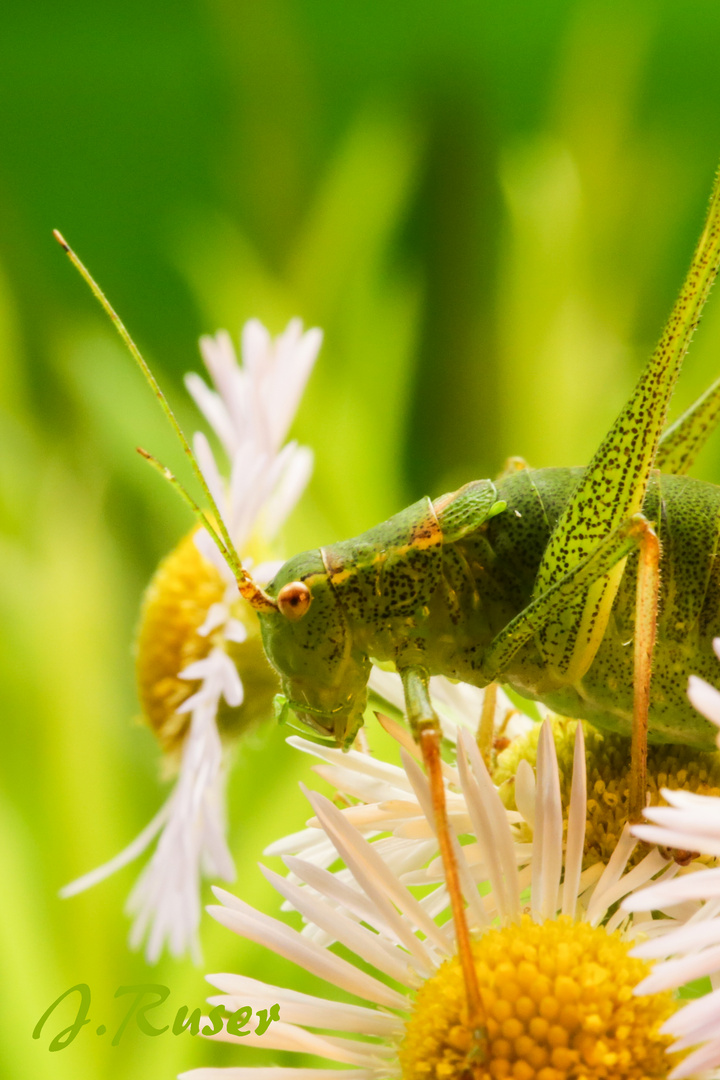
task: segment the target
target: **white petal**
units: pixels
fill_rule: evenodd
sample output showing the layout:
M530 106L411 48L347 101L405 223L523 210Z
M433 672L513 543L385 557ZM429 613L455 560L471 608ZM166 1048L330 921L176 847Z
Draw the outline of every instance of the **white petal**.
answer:
M691 1054L670 1073L670 1080L678 1080L696 1074L700 1071L720 1065L720 1040L713 1040L713 1042Z
M175 711L177 715L182 715L194 712L201 707L210 703L218 704L219 698L215 691L202 686L199 691L189 697L178 706Z
M582 723L578 721L576 728L573 762L573 770L568 820L564 879L562 891L562 914L574 917L577 905L585 842L587 807L587 786L584 733Z
M193 438L193 447L196 458L206 484L219 512L227 525L227 513L226 498L223 481L209 443L205 435L201 432L196 432Z
M631 834L629 826L626 824L619 840L594 890L586 915L586 920L594 924L600 920L607 910L608 905L605 901L605 897L616 885L624 871L637 843ZM642 906L638 910L647 910L647 906ZM624 910L634 910L628 906Z
M314 849L318 848L323 851L329 851L332 855L331 862L336 858L336 854L322 829L317 828L308 828L286 836L272 843L264 849L263 854L269 856L281 856L302 851L308 858L308 849Z
M231 618L226 621L223 635L225 640L240 644L247 640L248 633L246 628L243 623L236 619Z
M706 795L680 789L674 790L663 788L661 794L667 803L673 806L693 808L694 807L705 807L713 815L717 814L720 804L720 800L716 797ZM657 808L649 806L648 810L653 810Z
M649 843L686 851L697 851L707 855L720 856L720 837L714 840L702 837L695 832L676 831L665 827L638 825L633 830L635 836Z
M688 685L688 696L694 708L709 720L720 727L720 692L704 680L694 675L690 675Z
M681 986L688 982L706 975L720 967L720 946L714 946L694 955L666 961L656 965L650 974L635 988L635 993L641 995L652 993Z
M213 674L216 669L216 662L213 653L209 653L207 657L189 664L178 673L178 677L190 681L204 679Z
M334 909L321 898L313 895L311 891L300 887L261 865L260 870L273 887L300 912L307 921L314 923L365 961L402 985L418 987L419 983L409 968L409 956L396 949L388 950L378 935L373 933L350 919L340 910Z
M222 602L217 602L210 605L204 621L201 626L197 629L196 633L201 636L206 636L219 627L228 621L229 612L226 604Z
M282 1019L273 1023L262 1036L258 1036L251 1030L244 1036L229 1035L225 1032L212 1037L212 1041L226 1041L245 1046L260 1047L270 1050L276 1050L310 1054L338 1062L355 1065L370 1065L394 1050L377 1043L370 1043L317 1034L300 1027L284 1022Z
M523 759L519 762L515 778L515 802L519 812L534 832L535 826L535 808L536 788L535 775L531 766L527 760Z
M287 519L302 495L312 474L314 462L314 455L310 449L296 445L293 455L275 486L263 511L263 533L271 541Z
M293 856L285 856L283 860L290 871L313 888L343 907L357 918L373 926L389 940L396 943L400 940L394 930L393 924L386 923L381 914L364 893L344 882L338 874L333 874L323 868ZM429 964L427 971L433 970Z
M684 925L666 934L662 934L633 948L630 955L645 959L657 959L670 956L675 953L698 950L705 946L720 942L720 920L714 920L709 923L696 923L689 925Z
M403 769L386 762L381 761L369 755L354 750L344 751L310 742L298 736L291 736L285 742L304 752L345 769L353 770L361 777L368 777L386 782L389 786L388 797L399 791L408 793L412 792L412 786Z
M220 552L215 542L206 529L202 528L193 534L193 542L202 556L216 568L227 586L232 585L237 591L237 584L234 577L223 556Z
M716 1019L720 1029L720 990L716 990L700 998L689 1002L672 1015L663 1025L661 1029L661 1034L668 1034L678 1037L686 1036L703 1027L710 1020Z
M138 947L147 936L146 955L149 962L157 960L166 941L172 954L180 955L189 949L199 962L198 928L200 916L199 891L202 870L231 879L234 875L234 867L225 839L222 757L213 704L203 703L193 712L190 727L184 741L179 775L168 803L168 817L154 853L139 879L128 901L127 910L136 917L131 934L131 947Z
M353 767L346 769L340 766L315 765L313 771L319 776L326 780L339 792L362 800L362 805L350 809L361 814L368 813L368 804L378 805L387 803L400 804L407 799L407 793L400 788L394 786L372 775L368 775ZM356 817L352 812L348 819L357 822ZM419 814L417 802L414 806L415 816Z
M550 721L545 720L541 728L537 756L537 788L535 808L535 829L533 841L531 901L534 916L542 920L554 917L558 908L558 895L562 865L562 811L556 750Z
M264 325L257 319L253 318L246 322L241 331L241 352L244 365L251 370L256 370L268 363L272 344L271 335Z
M507 919L515 919L520 914L520 886L517 868L523 857L520 847L515 840L510 829L510 821L518 816L506 811L482 759L476 741L465 732L465 743L475 778L485 805L489 812L492 824L492 833L499 849L501 867L505 885Z
M223 402L231 415L234 429L242 431L242 425L238 423L238 413L242 416L244 403L242 389L242 374L231 338L227 331L221 330L213 337L204 335L200 340L200 348L206 367Z
M169 799L150 822L130 844L112 859L65 886L60 889L58 895L64 899L76 895L104 880L135 859L147 848L166 822L171 808Z
M244 976L233 974L214 974L204 977L215 987L240 1001L257 1002L252 1008L267 1008L276 1001L280 1005L282 1016L290 1023L339 1031L367 1034L385 1038L391 1038L401 1034L404 1029L403 1021L395 1015L376 1009L335 1001L272 985Z
M650 807L645 812L646 818L656 824L684 832L697 832L699 835L717 839L720 835L720 799L710 796L702 796L703 803Z
M219 1068L203 1067L178 1074L178 1080L376 1080L374 1070L347 1069L337 1070L321 1068L298 1068L275 1066L267 1067L223 1067Z
M623 907L628 911L660 910L687 900L701 900L720 897L720 868L690 873L666 883L653 885L623 900Z
M388 903L388 897L408 919L445 953L450 951L447 935L426 914L416 899L389 870L372 845L346 823L340 811L328 800L316 793L307 792L307 796L323 826L361 887L370 896L372 891L373 899L389 914L392 906ZM408 949L416 955L421 941L409 931L401 939Z
M298 331L302 324L298 321L291 321L285 332L276 340L276 352L278 359L278 378L274 379L273 396L275 406L271 416L272 436L277 447L284 439L295 414L322 343L322 332L318 329L309 329L298 341Z
M639 889L668 865L668 861L657 850L653 850L637 865L612 886L603 892L602 901L606 908L610 907L627 894Z
M244 688L237 669L227 654L218 649L218 664L222 664L221 673L221 679L222 693L229 707L238 707L244 701Z
M228 457L232 456L236 443L236 435L226 407L220 396L208 388L200 376L194 373L190 373L184 377L186 387L210 425L217 435Z
M223 890L214 888L215 895L227 906L210 905L207 910L218 921L240 935L265 946L340 988L378 1004L393 1008L407 1008L407 999L340 957L308 940L285 924L262 914Z
M519 896L516 865L514 860L513 843L504 810L501 806L505 829L499 835L494 816L493 798L499 800L474 741L466 732L460 732L458 766L462 785L480 854L491 883L495 900L503 918L512 920L519 911ZM471 774L466 761L466 755L470 755L474 770ZM502 859L503 854L510 854L510 863ZM483 783L482 790L480 784L485 778L488 783Z

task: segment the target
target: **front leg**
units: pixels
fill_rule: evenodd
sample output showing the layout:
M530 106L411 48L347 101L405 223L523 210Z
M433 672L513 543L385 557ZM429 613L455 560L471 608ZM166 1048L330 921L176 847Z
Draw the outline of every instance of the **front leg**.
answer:
M435 824L456 933L468 1004L470 1028L474 1031L478 1042L483 1036L481 1024L481 1001L460 883L457 863L453 849L448 819L440 755L441 734L440 723L431 702L428 685L428 672L418 665L398 669L403 683L407 716L413 735L421 750L431 792Z
M647 751L648 721L652 659L656 639L658 606L660 583L660 544L657 534L648 524L640 539L640 554L637 579L635 627L634 636L634 686L633 723L629 801L629 821L636 823L642 821L646 802L647 780Z

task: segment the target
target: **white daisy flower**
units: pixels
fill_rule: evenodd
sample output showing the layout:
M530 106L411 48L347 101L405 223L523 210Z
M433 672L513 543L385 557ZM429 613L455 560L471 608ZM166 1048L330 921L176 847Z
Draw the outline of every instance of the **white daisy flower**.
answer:
M696 1048L671 1074L673 1078L687 1077L697 1070L720 1068L720 914L720 868L693 869L674 880L655 884L625 900L623 906L629 912L638 908L661 907L677 916L671 920L661 920L656 935L636 948L632 954L645 959L662 960L638 988L640 992L680 988L687 983L709 976L714 990L687 1004L666 1022L662 1032L674 1037L676 1050ZM650 826L637 826L632 830L642 839L716 857L720 856L720 799L683 792L664 791L669 806L650 808L645 814L657 824Z
M129 899L128 910L134 917L130 945L138 948L146 938L147 961L156 962L166 943L173 956L189 951L199 961L200 884L202 875L233 881L236 871L227 845L224 806L225 769L218 721L239 728L268 713L277 682L262 655L256 616L238 595L236 582L208 534L198 528L164 560L146 594L137 647L138 686L143 710L165 750L180 764L172 793L154 819L126 849L109 862L65 887L60 895L71 896L99 882L141 854L160 833L156 849ZM301 321L295 318L275 340L256 319L246 323L242 333L243 365L239 364L228 333L200 341L212 388L196 374L188 375L186 385L220 442L229 462L229 475L223 475L205 434L198 432L193 446L204 477L246 568L253 564L252 553L266 551L304 489L312 469L312 452L294 442L283 445L322 342L322 333L315 328L303 333ZM254 578L260 583L270 580L279 563L265 562L254 566Z
M637 990L674 989L694 980L709 977L714 990L686 1005L667 1021L663 1030L676 1039L674 1046L679 1050L695 1049L672 1073L673 1078L688 1077L693 1071L720 1067L720 866L703 867L695 863L687 873L672 881L655 884L623 902L626 910L633 911L637 906L674 908L676 919L661 924L662 933L636 948L634 956L662 961ZM647 808L645 815L652 824L635 826L632 831L641 840L687 853L687 859L701 854L715 860L720 859L720 797L664 789L662 794L669 806ZM691 676L687 693L695 708L720 727L720 692L698 677ZM720 639L714 639L715 652L720 656Z
M443 910L447 900L437 841L405 770L359 750L343 751L294 736L286 742L322 762L313 770L336 789L341 799L357 801L344 814L366 838L389 833L377 841L378 851L395 866L407 884L437 884L437 890L424 901L429 910ZM504 741L533 729L537 724L517 710L499 687L489 702L485 691L440 677L430 678L431 696L446 740L456 745L460 731L477 733L485 706L491 705L492 731ZM318 866L327 867L337 859L336 849L318 824L311 822L305 829L278 840L266 849L265 855L282 856L300 855ZM443 761L446 806L453 826L458 836L472 829L462 793L457 769ZM404 709L404 691L398 674L372 667L369 689L400 712ZM411 758L421 763L421 753L406 726L378 712L379 721ZM533 770L525 764L520 771L520 787L525 809L532 805L534 786ZM514 846L519 860L529 861L530 846L519 841ZM516 834L524 820L521 813L509 813L508 818ZM326 937L320 929L308 926L305 932L323 941ZM465 849L466 858L474 859L476 850Z
M390 860L406 884L433 886L423 902L434 911L441 911L446 903L443 872L434 835L403 770L355 750L346 753L295 737L287 740L297 748L323 762L313 770L336 789L338 800L354 803L343 813L365 837L374 839L384 858ZM529 863L534 826L535 775L532 766L536 764L541 726L515 711L509 723L505 721L511 704L500 690L495 701L495 732L502 732L501 745L511 736L510 749L495 759L491 774L506 806L520 872ZM627 839L622 800L607 777L608 770L616 768L623 749L610 737L610 751L603 753L603 736L594 729L584 730L587 791L583 862L587 880L599 875ZM433 700L446 740L456 744L459 730L475 734L483 707L483 691L440 678L430 680ZM307 828L275 841L264 853L281 857L299 855L321 867L329 867L336 858L335 849L317 822L311 821ZM558 764L563 808L563 836L568 832L574 770L574 753L578 723L549 715ZM458 836L472 831L457 769L443 761L446 803L451 824ZM397 675L373 668L370 687L399 710L403 707L402 688ZM378 714L381 723L416 761L420 761L419 750L405 725ZM633 866L643 858L643 849L635 845L628 858ZM308 926L304 932L323 942L327 937L320 929ZM464 851L473 867L478 849L469 844ZM666 779L674 780L669 764L662 758ZM684 914L693 914L686 905Z
M362 834L353 821L354 806L342 810L318 793L307 793L319 828L347 870L344 878L307 858L287 858L291 877L263 871L284 899L330 941L325 945L216 888L220 905L208 909L218 921L246 939L262 944L333 987L327 998L232 974L207 976L221 994L210 999L212 1006L269 1013L275 1004L279 1019L263 1032L237 1036L226 1030L216 1037L243 1045L311 1054L333 1064L329 1070L310 1066L203 1068L181 1074L184 1080L327 1080L327 1076L355 1080L446 1080L510 1078L525 1080L667 1077L673 1062L665 1055L669 1040L657 1031L675 1007L668 992L633 998L632 988L649 970L648 964L627 954L636 925L614 907L622 897L657 874L677 872L655 850L630 872L624 872L635 842L627 830L607 868L582 873L586 791L583 733L578 725L569 833L564 857L559 777L552 732L546 723L540 739L537 779L532 798L535 835L529 862L516 852L511 817L502 805L472 736L460 731L457 775L468 822L460 826L469 842L456 845L483 1013L471 1025L453 927L444 910L434 912L403 878L402 861ZM385 765L368 766L363 783L368 784L374 769L377 786L423 807L426 834L434 834L429 788L423 772L403 747L403 769L388 772ZM351 758L350 773L362 774L359 762ZM338 991L355 999L350 1004L336 999ZM329 942L343 946L342 956L331 950Z

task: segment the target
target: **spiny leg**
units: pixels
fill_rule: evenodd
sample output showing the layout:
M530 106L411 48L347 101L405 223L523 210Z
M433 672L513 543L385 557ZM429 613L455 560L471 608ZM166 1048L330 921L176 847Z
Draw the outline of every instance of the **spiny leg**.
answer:
M640 822L646 803L647 738L650 685L653 652L656 638L658 603L660 578L660 544L657 534L648 522L639 540L640 547L637 580L635 629L634 640L634 685L631 766L629 792L629 821Z
M583 561L543 594L535 599L499 633L482 653L477 662L479 671L487 682L502 678L518 651L542 630L559 610L572 604L576 597L585 593L590 585L614 568L636 547L640 552L637 583L634 667L634 711L630 801L630 815L640 817L645 804L647 741L647 727L651 665L656 632L659 585L660 544L656 534L644 515L636 514L601 541Z
M452 845L445 796L440 752L441 732L439 721L430 699L427 672L419 666L413 666L401 670L407 713L414 736L420 747L430 787L435 818L435 824L456 933L459 954L467 997L470 1028L481 1038L481 1003L477 975L474 963L457 863Z
M572 603L575 596L584 593L588 586L619 564L633 548L639 548L635 632L635 664L633 718L633 748L630 765L629 821L640 820L646 801L648 746L648 714L650 702L650 679L657 621L657 599L660 592L660 541L644 514L636 514L599 543L594 551L542 595L535 599L494 637L479 659L477 666L488 682L502 677L518 651L554 617L557 611Z
M502 682L510 670L511 663L519 650L540 633L550 620L586 593L588 587L618 566L630 552L638 547L647 527L647 521L642 514L635 514L601 541L584 559L542 594L533 600L495 636L488 646L477 651L472 663L484 685L496 680Z
M703 446L720 422L720 379L718 379L662 434L653 465L664 472L676 475L684 475L690 470Z
M641 511L671 395L680 367L720 264L720 177L716 177L705 225L692 258L690 268L660 340L631 397L599 447L555 525L538 570L533 593L534 600L589 555L595 545L630 516ZM622 574L620 567L616 572L594 582L586 596L577 596L572 604L547 622L537 643L548 668L573 683L583 676L600 643L599 625L607 620Z

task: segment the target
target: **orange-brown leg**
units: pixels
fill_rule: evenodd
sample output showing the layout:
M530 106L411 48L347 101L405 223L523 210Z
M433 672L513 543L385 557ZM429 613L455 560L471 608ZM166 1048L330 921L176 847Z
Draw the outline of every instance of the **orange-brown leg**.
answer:
M634 645L634 684L633 723L629 796L629 821L634 822L642 821L642 813L646 805L648 713L653 652L656 638L660 572L660 542L652 527L648 522L639 540L640 545L637 581Z
M422 668L412 667L401 671L409 720L415 737L419 743L430 787L437 834L455 928L459 954L467 996L470 1029L480 1033L481 1004L477 977L473 957L457 863L453 849L447 812L440 754L441 734L440 724L430 701L427 673Z

